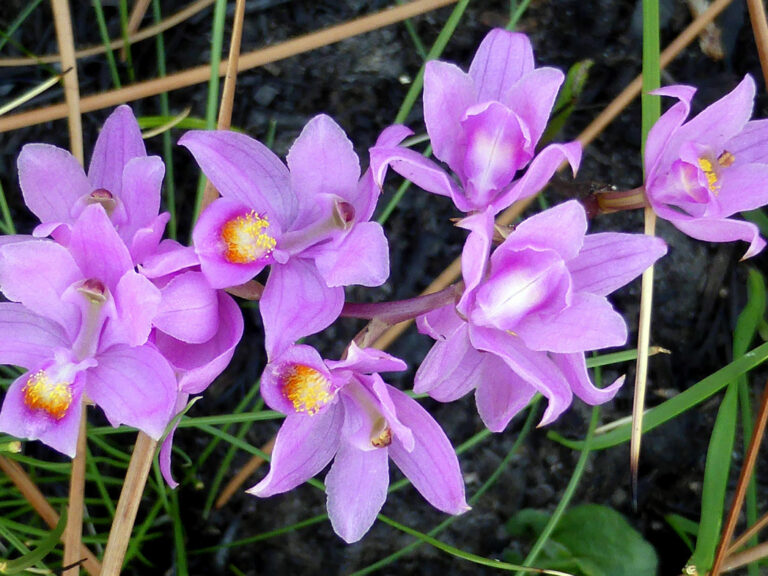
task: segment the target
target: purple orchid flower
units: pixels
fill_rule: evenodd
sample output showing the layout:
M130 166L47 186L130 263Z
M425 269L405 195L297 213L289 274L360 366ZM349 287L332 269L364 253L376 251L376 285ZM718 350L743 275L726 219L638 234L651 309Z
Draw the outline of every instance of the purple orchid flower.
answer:
M18 158L19 179L25 202L42 223L33 232L38 238L51 235L62 244L68 244L69 230L87 205L99 204L104 207L120 236L129 248L134 262L139 262L157 246L169 217L168 213L159 214L162 181L165 169L160 157L147 155L137 122L130 108L124 105L119 107L108 117L96 142L87 176L78 161L66 150L47 144L36 143L24 146Z
M352 343L345 361L324 361L313 348L303 345L292 346L267 366L262 377L261 390L267 405L288 415L277 435L269 474L247 492L264 497L288 491L315 475L333 460L326 482L328 513L334 529L348 544L357 541L369 530L385 500L389 483L388 456L395 463L423 496L435 507L450 514L459 514L469 509L466 503L463 482L456 454L441 428L417 402L383 381L377 372L405 370L406 364L400 360L376 349L361 349Z
M359 161L344 131L328 116L318 115L308 123L289 151L286 166L264 145L242 134L220 131L191 131L178 142L189 149L204 172L222 195L202 213L192 235L202 270L213 287L221 288L244 283L268 265L272 266L260 304L265 330L266 348L271 359L300 338L322 330L337 318L343 306L345 285L379 286L385 281L389 272L388 245L381 226L370 220L379 192L368 172L361 179Z
M751 243L743 259L753 256L765 248L765 240L760 237L758 227L752 223L730 218L734 213L754 209L768 204L768 188L764 185L768 178L768 120L750 121L755 95L755 82L747 75L734 90L686 122L695 88L688 86L672 86L657 90L655 94L677 98L678 102L663 115L649 132L645 152L646 180L646 195L655 212L686 234L696 239L714 242L741 240Z
M146 278L135 271L130 253L100 205L88 205L71 225L67 248L48 240L30 240L7 243L0 246L0 286L9 303L0 303L0 325L4 336L0 344L0 362L28 368L27 372L11 384L0 411L0 430L18 437L40 440L64 454L75 456L82 401L90 401L100 406L112 425L127 424L136 427L158 440L169 422L176 398L176 378L170 365L153 344L147 342L161 299L160 291Z
M537 391L549 400L541 425L552 423L571 403L573 394L592 405L610 401L623 382L623 376L607 388L597 389L591 384L583 352L625 344L627 337L626 323L605 298L608 294L631 281L666 252L666 246L660 238L620 233L586 234L587 222L583 207L573 200L535 215L518 225L488 260L492 238L487 235L489 213L480 213L466 218L461 225L471 230L462 259L465 292L457 306L444 306L417 319L419 330L438 340L417 371L414 390L444 402L452 401L475 389L478 412L490 431L502 431L516 413L526 406Z
M450 62L432 61L427 63L424 80L424 118L435 156L449 166L458 179L459 184L438 165L412 150L394 146L412 132L401 126L388 133L385 145L378 145L371 150L371 164L376 182L381 186L388 166L429 192L450 197L458 209L464 212L489 210L496 214L518 200L538 193L563 161L567 160L575 172L580 162L581 147L578 142L549 145L537 155L535 151L546 125L563 77L562 71L552 68L535 68L532 48L528 36L494 28L482 41L467 74ZM523 177L515 179L518 171L528 166Z

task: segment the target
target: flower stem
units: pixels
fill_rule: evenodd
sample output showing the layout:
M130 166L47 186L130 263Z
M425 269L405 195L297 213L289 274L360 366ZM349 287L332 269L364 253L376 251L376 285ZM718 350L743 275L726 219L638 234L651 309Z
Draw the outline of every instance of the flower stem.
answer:
M414 318L435 309L454 302L460 297L463 289L463 283L455 283L437 292L419 296L414 298L390 302L368 303L345 303L340 316L345 317L365 319L371 320L378 319L391 325Z
M145 485L154 455L157 442L142 432L138 432L136 441L117 507L104 556L101 576L118 576L121 572L122 566Z
M66 527L63 536L64 543L63 562L64 569L61 571L68 576L78 576L80 564L82 560L82 524L84 504L84 494L86 470L87 440L87 407L83 404L75 456L72 462L68 506L68 514Z

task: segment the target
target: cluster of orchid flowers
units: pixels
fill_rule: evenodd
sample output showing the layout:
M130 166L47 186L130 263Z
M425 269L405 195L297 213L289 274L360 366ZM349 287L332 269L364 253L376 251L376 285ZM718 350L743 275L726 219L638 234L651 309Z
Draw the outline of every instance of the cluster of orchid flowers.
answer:
M495 216L514 202L538 194L563 162L577 170L582 152L578 142L538 147L563 78L560 70L536 67L527 36L494 29L482 42L467 74L451 63L432 61L425 67L424 118L437 163L400 144L412 132L402 125L387 128L370 151L370 167L363 175L351 141L332 119L322 114L309 121L289 151L286 165L261 143L245 135L226 131L191 131L180 140L221 195L200 214L191 248L162 237L169 215L159 212L164 167L159 157L147 155L136 120L125 105L110 115L97 141L87 175L72 154L44 143L24 146L17 164L25 204L41 220L31 236L0 236L0 289L8 302L0 302L0 362L27 369L8 389L0 413L0 432L35 440L74 457L83 406L97 404L112 425L132 425L156 440L166 435L160 454L161 470L171 486L172 419L225 369L244 330L240 309L226 290L246 283L267 267L271 268L259 302L268 361L260 383L265 403L286 416L276 438L269 474L248 492L263 497L291 490L333 463L325 479L329 517L336 532L349 543L365 535L386 499L390 457L431 505L453 515L468 510L459 463L450 442L436 421L412 397L386 383L379 373L406 370L403 360L352 341L341 360L325 360L315 348L297 342L330 326L345 308L345 285L381 286L389 276L388 244L382 226L370 220L389 168L431 193L449 197L465 216L456 224L469 232L462 253L463 285L445 297L410 308L420 331L437 341L417 371L413 390L445 403L474 391L479 415L490 431L501 432L538 392L549 401L540 424L551 424L577 397L594 406L612 399L624 378L600 390L591 383L584 352L626 344L627 324L605 297L632 280L667 252L661 238L622 233L587 234L587 217L580 203L571 200L535 215L512 228L496 227ZM735 90L686 123L694 88L673 85L657 93L679 99L654 126L646 145L644 196L657 213L691 236L710 241L747 240L751 257L765 246L754 225L728 216L768 203L768 124L750 119L756 86L748 76Z

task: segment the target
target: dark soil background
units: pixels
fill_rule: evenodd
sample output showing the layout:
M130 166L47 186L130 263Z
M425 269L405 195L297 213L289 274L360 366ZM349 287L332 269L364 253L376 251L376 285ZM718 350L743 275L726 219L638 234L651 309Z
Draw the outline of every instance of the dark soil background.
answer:
M309 117L325 111L345 128L366 165L366 150L392 120L421 63L404 25L396 25L239 75L233 122L256 138L265 138L270 120L278 122L274 150L282 157ZM709 245L692 241L661 221L658 232L670 243L670 254L658 265L652 341L673 353L651 359L648 404L653 406L730 362L731 331L744 302L747 265L765 268L765 255L739 264L745 245ZM707 444L719 402L719 396L645 437L641 466L638 512L633 513L629 493L628 446L593 454L574 501L606 504L622 512L655 547L660 557L659 575L678 574L690 553L663 518L673 512L697 521ZM518 26L531 36L538 64L566 68L586 58L594 60L585 94L559 140L573 139L640 71L641 49L638 0L534 0ZM439 537L448 543L484 557L500 558L507 548L525 553L531 543L510 539L503 524L521 508L555 509L579 455L548 440L545 430L534 430L492 489L466 514ZM247 574L349 574L409 544L412 538L378 522L360 544L345 545L326 522L255 544L189 557L191 574L230 574L230 564ZM377 290L350 289L350 300L409 298L423 289L459 254L464 237L448 220L457 215L449 201L411 188L387 224L392 266L390 281ZM264 501L242 494L204 520L201 512L208 486L226 450L221 447L194 479L188 476L179 491L189 551L237 540L304 520L325 511L324 496L309 486ZM720 18L726 58L713 61L694 43L664 71L663 82L697 84L696 111L731 90L746 72L753 74L760 88L754 116L765 117L767 101L744 3L736 1ZM243 52L388 7L390 0L298 1L256 0L247 3ZM586 150L576 186L567 181L547 196L552 203L596 182L631 188L640 184L640 106L636 101ZM257 378L265 363L257 311L245 308L247 333L229 369L193 409L192 415L229 413ZM28 232L35 222L22 203L15 171L15 159L24 142L45 142L68 146L64 120L1 135L0 177L21 232ZM505 25L510 9L505 1L477 0L471 4L442 58L466 67L489 27ZM208 9L165 34L169 73L203 63L209 56L212 12ZM517 417L503 434L495 435L460 458L469 495L494 471L516 439L523 420ZM452 558L426 545L379 572L383 574L489 574L495 571ZM411 487L390 495L382 513L425 533L443 519ZM451 405L425 402L456 445L482 429L471 397ZM13 38L37 54L57 51L49 5L43 2ZM183 149L174 152L180 214L180 239L187 236L198 172ZM132 563L127 574L175 574L172 530L168 524L161 539L148 543L143 551L154 567ZM390 351L410 364L410 372L389 381L409 389L415 369L432 342L411 328ZM0 68L0 101L7 101L45 79L48 73L35 68ZM327 357L336 358L362 324L344 320L310 341ZM79 68L82 94L91 94L112 87L104 57L84 59ZM72 2L77 47L100 43L90 2ZM666 46L691 20L686 3L664 1L662 43ZM170 93L172 114L191 106L193 116L204 116L206 91L203 85ZM591 409L578 401L552 428L567 436L582 437ZM450 6L412 20L427 47L433 42L450 13ZM613 297L635 334L640 289L637 281ZM139 80L156 76L154 42L146 41L132 47ZM604 423L631 413L632 387L630 383L600 413ZM601 217L591 228L642 231L641 214ZM195 460L210 439L185 429L177 434L176 445ZM86 156L109 110L84 115ZM255 425L245 439L261 447L276 432L277 424ZM5 29L27 3L5 0L0 7L0 25ZM119 37L117 2L104 2L111 37ZM131 103L137 115L159 115L158 98ZM407 122L418 132L424 130L419 102ZM35 106L64 99L55 88L36 99ZM761 510L768 508L765 473L759 479ZM165 16L187 4L176 0L162 2ZM392 178L379 205L390 199L398 182ZM230 469L233 475L249 458L241 452ZM25 449L41 457L53 458L32 442ZM146 142L150 153L161 153L159 138ZM765 369L751 374L752 385L760 387ZM254 484L267 471L265 466L248 484ZM627 364L628 381L633 382L633 367ZM606 381L619 373L606 369ZM392 466L392 481L401 476ZM4 55L19 53L7 46Z

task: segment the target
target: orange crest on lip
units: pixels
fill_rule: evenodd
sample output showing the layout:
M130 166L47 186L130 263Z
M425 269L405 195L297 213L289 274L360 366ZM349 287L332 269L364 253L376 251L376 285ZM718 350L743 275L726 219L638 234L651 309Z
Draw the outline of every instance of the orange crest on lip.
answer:
M221 237L226 246L224 256L229 262L241 264L251 263L270 254L276 245L276 240L265 231L269 226L268 219L252 210L248 213L227 221L221 230Z
M310 415L314 415L333 398L329 380L320 372L308 366L298 364L290 367L283 375L282 393L293 405L296 412L304 412Z
M72 401L72 395L69 382L52 382L44 370L40 370L31 375L28 379L23 389L24 403L31 409L44 411L54 418L60 420L65 416Z

